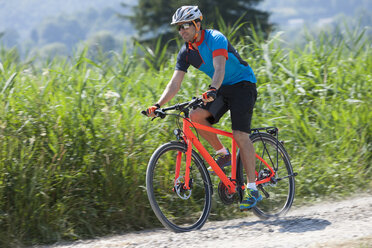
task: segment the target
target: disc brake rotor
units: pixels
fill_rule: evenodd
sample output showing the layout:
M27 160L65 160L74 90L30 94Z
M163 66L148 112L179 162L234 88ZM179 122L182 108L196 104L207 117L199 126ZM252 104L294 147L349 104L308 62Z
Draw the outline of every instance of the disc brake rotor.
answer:
M174 187L177 194L181 199L186 200L190 198L191 196L192 190L190 189L184 189L184 185L185 185L183 176L181 176L177 178L175 182L175 187Z

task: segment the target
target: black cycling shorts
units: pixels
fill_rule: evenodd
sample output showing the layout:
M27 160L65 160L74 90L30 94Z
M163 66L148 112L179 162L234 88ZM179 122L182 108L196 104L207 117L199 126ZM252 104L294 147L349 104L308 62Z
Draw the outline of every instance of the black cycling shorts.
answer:
M208 103L202 107L210 112L212 116L207 119L212 124L217 123L224 114L229 110L230 110L232 126L232 130L237 130L249 133L251 132L250 128L253 111L254 106L257 98L257 93L256 84L250 82L244 81L231 85L221 86L218 90L216 99L212 102Z

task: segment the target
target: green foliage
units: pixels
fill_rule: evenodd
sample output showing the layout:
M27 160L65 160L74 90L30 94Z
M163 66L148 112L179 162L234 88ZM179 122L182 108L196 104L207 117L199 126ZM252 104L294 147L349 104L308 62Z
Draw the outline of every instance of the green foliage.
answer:
M87 58L88 48L75 55L71 60L56 58L39 64L32 61L20 61L17 49L0 49L0 247L11 247L92 237L111 233L149 228L159 224L149 206L145 190L145 176L147 162L155 148L165 142L173 139L174 119L168 118L152 122L139 113L156 101L171 77L173 72L175 55L167 57L161 46L146 53L147 65L143 65L140 45L130 54L125 46L121 54L112 53L110 59L102 56L93 61ZM361 30L353 30L337 38L331 33L323 33L317 38L308 36L309 42L304 49L283 49L279 34L265 43L261 34L252 30L252 37L239 37L237 49L253 68L258 79L258 96L252 126L276 126L280 128L280 139L284 140L295 170L300 175L296 177L297 191L294 204L300 204L323 197L340 196L370 188L372 143L371 113L372 95L371 89L372 77L371 39ZM195 70L190 70L179 94L171 104L202 93L209 83L207 77ZM214 193L212 219L232 217ZM224 117L218 127L230 130L229 117ZM154 58L163 58L156 63Z
M55 42L57 43L52 43L45 46L39 51L39 56L44 59L48 59L53 58L59 56L67 56L68 54L68 50L67 46L63 43Z
M219 25L231 26L239 20L239 23L243 22L251 24L257 29L261 28L267 37L272 29L272 24L268 22L269 13L255 8L262 0L236 1L220 0L217 7L208 0L198 1L160 0L156 1L150 0L139 0L137 5L133 7L133 15L128 17L139 32L141 39L150 41L150 44L161 35L167 40L174 36L174 31L170 24L174 12L180 7L184 5L198 5L203 15L203 27L211 28L215 24L219 23ZM241 35L244 34L243 29L237 29L234 31Z
M114 36L109 32L107 31L102 31L93 35L87 42L89 48L90 56L91 57L95 58L101 54L106 54L111 52L117 50L118 45L116 44L118 43Z
M141 49L141 50L144 54L144 61L147 66L148 67L154 70L158 70L162 68L165 65L169 55L168 50L168 44L173 40L170 40L165 44L162 43L162 37L159 37L156 42L155 48L153 49L150 47L141 44L140 42L136 41L136 46Z
M243 27L248 23L246 22L242 22L243 19L245 15L244 13L236 22L230 25L229 25L226 23L221 15L218 15L217 20L217 24L218 28L217 29L224 34L226 34L226 38L231 42L229 43L235 43L237 37L240 36L239 33L240 30L243 30ZM244 35L247 36L247 34Z

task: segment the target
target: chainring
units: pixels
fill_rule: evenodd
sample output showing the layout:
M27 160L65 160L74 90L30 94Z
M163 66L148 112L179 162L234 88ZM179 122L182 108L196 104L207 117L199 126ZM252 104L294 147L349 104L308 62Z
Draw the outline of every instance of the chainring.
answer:
M235 202L236 196L236 194L230 194L228 191L228 189L222 181L220 181L218 187L218 193L221 200L225 205L230 205Z

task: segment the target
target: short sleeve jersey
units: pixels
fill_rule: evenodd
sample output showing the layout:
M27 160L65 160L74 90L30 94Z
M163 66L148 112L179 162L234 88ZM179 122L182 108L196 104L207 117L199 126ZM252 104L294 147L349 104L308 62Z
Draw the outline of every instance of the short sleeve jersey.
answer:
M230 85L244 81L248 81L254 83L258 82L251 68L246 61L243 60L235 49L223 34L216 30L202 30L200 41L196 43L197 49L193 48L190 43L186 43L182 47L177 57L176 70L180 70L186 72L191 65L207 74L211 79L214 75L213 58L221 55L226 57L225 76L222 85Z

